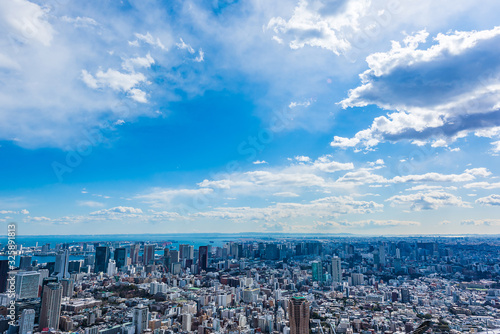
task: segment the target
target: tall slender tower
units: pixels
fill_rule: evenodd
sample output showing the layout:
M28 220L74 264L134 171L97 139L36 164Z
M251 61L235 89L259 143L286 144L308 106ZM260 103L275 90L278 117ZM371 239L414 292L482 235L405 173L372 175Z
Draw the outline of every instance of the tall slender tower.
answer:
M289 303L289 308L288 306L290 329L290 334L309 334L309 302L303 297L292 297Z
M200 270L206 270L208 266L208 246L200 246L199 249L199 266Z
M43 294L40 317L39 322L39 326L41 329L46 328L52 328L58 331L59 327L59 322L61 307L61 303L63 290L61 284L57 283L50 283L45 285L43 290Z
M34 324L35 318L35 311L32 309L24 309L22 312L19 322L19 334L31 334L33 331Z
M143 259L143 263L145 266L151 264L151 262L154 262L155 250L155 244L148 244L144 245Z
M341 283L342 279L341 259L338 257L333 257L332 260L332 278L333 282L340 283Z
M130 250L131 264L133 264L134 265L139 263L139 257L140 245L138 244L133 244L130 246Z
M99 246L96 248L95 263L95 268L94 272L97 273L102 272L106 273L110 256L109 247L107 246Z
M67 249L62 249L64 250L60 250L56 256L54 273L59 279L68 278L70 277L68 269L69 263L69 250Z

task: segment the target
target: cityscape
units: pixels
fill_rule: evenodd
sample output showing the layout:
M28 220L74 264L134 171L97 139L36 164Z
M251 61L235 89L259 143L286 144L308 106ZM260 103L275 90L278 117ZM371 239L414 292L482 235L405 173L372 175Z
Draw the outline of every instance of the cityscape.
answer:
M453 237L426 236L416 237L310 236L298 237L248 234L232 241L209 241L206 245L180 244L175 240L156 242L107 241L17 246L15 252L17 266L8 272L9 260L0 260L0 296L1 308L0 332L24 334L34 333L128 334L151 333L157 334L184 333L272 333L293 334L322 333L497 333L500 329L500 237L471 236Z

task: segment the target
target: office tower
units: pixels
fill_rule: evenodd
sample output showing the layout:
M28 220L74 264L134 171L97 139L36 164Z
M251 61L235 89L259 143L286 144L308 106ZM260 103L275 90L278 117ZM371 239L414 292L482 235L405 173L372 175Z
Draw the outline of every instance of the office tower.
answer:
M135 329L135 333L138 334L142 333L144 330L148 328L149 314L149 312L148 307L141 304L140 304L134 308L133 318L133 322Z
M144 244L143 260L143 264L146 266L154 263L155 247L155 245L153 244L146 244L145 246Z
M116 263L116 266L119 270L126 266L126 249L124 248L116 248L114 252L114 259Z
M35 310L31 309L24 309L22 312L19 322L19 334L30 334L34 331L33 330L35 319Z
M61 284L57 283L49 283L43 287L43 294L39 324L40 329L48 328L59 329L59 322L61 307L61 303L63 291Z
M108 276L112 276L116 274L117 270L116 269L116 264L115 260L110 259L108 264L107 273Z
M313 281L322 282L324 281L323 267L321 261L313 261L312 263L311 261L312 271L312 277Z
M40 274L35 271L29 271L25 272L18 272L15 277L16 293L16 299L23 299L38 298L38 290L39 280Z
M56 257L55 263L54 274L55 275L60 279L64 278L68 278L70 277L68 269L69 263L69 251L68 249L64 249L60 251L59 251Z
M338 257L333 257L332 260L332 278L333 282L340 283L342 282L342 278L341 259Z
M69 261L68 268L69 273L79 273L82 266L83 260L77 260L75 261Z
M71 297L73 296L74 288L74 280L72 279L63 279L60 281L62 286L63 292L63 297Z
M131 264L134 265L138 264L139 262L139 257L140 245L138 244L134 244L130 246L130 252Z
M43 245L41 251L44 253L46 253L50 251L50 243L46 243L48 244Z
M269 260L277 260L279 257L278 245L274 243L268 243L270 244L266 244L266 259Z
M0 293L5 293L7 288L7 282L9 266L7 258L6 260L0 260Z
M185 244L181 244L179 247L180 258L181 260L186 259L193 259L194 257L194 247L193 245Z
M352 273L351 276L351 282L353 286L362 285L364 284L364 275L360 273Z
M386 265L386 261L385 248L384 244L383 244L379 246L379 253L380 263L383 267L384 266Z
M95 265L95 256L91 254L90 254L86 256L84 260L84 266L94 267L93 266Z
M176 250L171 250L170 253L171 261L172 265L174 263L179 262L179 252Z
M191 332L191 314L187 313L183 314L182 315L182 330L187 332Z
M24 270L29 270L31 267L31 263L32 257L30 256L21 256L20 258L19 269Z
M410 294L408 289L404 288L402 289L401 290L401 301L404 303L409 303L410 301Z
M201 246L200 245L198 254L199 258L199 266L200 270L206 270L208 266L208 246Z
M163 262L164 266L169 270L171 262L170 252L171 251L167 248L164 249Z
M309 334L309 303L305 298L301 297L292 297L289 303L288 310L289 316L290 330L290 334Z
M107 271L108 264L110 255L109 254L109 247L107 246L99 246L96 248L95 259L95 265L94 272L97 273L102 272L106 273Z

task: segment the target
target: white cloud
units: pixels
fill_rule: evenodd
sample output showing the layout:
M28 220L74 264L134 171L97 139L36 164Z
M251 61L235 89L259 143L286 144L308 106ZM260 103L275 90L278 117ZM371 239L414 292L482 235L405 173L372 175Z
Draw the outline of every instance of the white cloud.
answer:
M55 32L52 26L48 21L48 10L34 3L24 0L14 0L10 1L0 1L0 21L5 22L14 33L17 40L23 43L40 43L45 46L50 46L52 40L54 36Z
M288 107L292 109L293 108L300 107L304 107L306 108L310 106L311 105L311 101L306 101L304 102L291 102Z
M203 62L204 60L204 55L205 55L202 49L200 47L198 54L198 56L193 60L196 62Z
M257 221L267 222L270 221L276 221L284 219L290 219L316 217L324 218L333 217L346 214L365 214L383 210L383 205L372 201L358 201L349 196L337 197L333 196L314 200L306 204L292 203L278 203L274 205L262 208L252 207L227 207L215 208L214 210L196 213L192 217L201 217L213 219L228 219L240 222Z
M187 50L189 53L194 54L195 50L188 44L186 44L182 38L180 38L180 42L175 44L177 47L182 50Z
M254 164L267 164L267 162L263 160L257 160L252 162Z
M462 225L481 226L500 226L500 219L472 219L470 220L465 220L461 222Z
M141 57L131 58L125 59L122 64L122 68L130 72L135 72L133 71L139 68L150 68L152 64L156 63L150 54L149 52L145 57Z
M280 192L272 194L275 196L282 197L299 197L299 195L293 192Z
M63 16L62 15L61 20L65 22L71 23L76 27L91 27L98 26L98 23L93 19L89 17L81 17L79 16L72 18L73 17Z
M500 206L500 195L494 194L493 194L486 197L483 197L476 200L475 202L482 205L491 206Z
M141 41L152 46L157 47L163 50L166 50L166 48L160 40L159 38L155 38L148 32L145 34L135 33L135 37L138 39L129 43L129 45L134 46L139 46L139 41Z
M389 198L385 201L390 201L393 206L397 204L402 205L410 205L410 209L413 211L428 210L435 210L441 207L446 206L470 207L470 204L461 200L461 198L451 194L445 192L439 191L431 191L429 192L421 192L413 194L407 195L397 195Z
M392 182L396 183L409 182L465 182L474 180L477 177L486 177L492 174L485 168L466 169L463 174L442 174L433 172L419 175L413 175L397 176L392 179Z
M295 156L294 159L301 162L308 162L312 160L307 156Z
M121 206L117 206L109 209L105 209L93 212L90 213L91 216L106 216L127 215L131 215L135 216L136 215L141 214L144 212L139 208Z
M382 141L414 140L418 145L431 141L434 147L445 146L472 131L495 128L499 125L500 62L497 55L500 38L500 26L490 30L476 31L457 31L447 34L439 34L434 38L435 44L425 49L418 48L426 39L428 35L425 31L406 37L403 44L393 41L391 51L375 53L366 58L369 69L360 75L362 85L350 91L348 97L341 102L343 107L362 107L373 104L387 110L397 110L387 115L375 118L370 128L360 131L352 138L335 137L331 145L338 147L350 147L360 145L370 148ZM416 82L407 78L420 78ZM476 62L479 57L482 61Z
M496 189L500 188L500 182L495 183L483 182L474 182L476 183L471 183L464 185L464 188L468 188L466 189L472 188L491 189Z
M93 208L102 207L104 206L104 203L93 201L79 201L77 202L79 206L84 206Z
M119 91L127 93L135 100L138 102L145 103L147 102L146 93L136 87L140 84L146 82L146 78L144 74L140 73L123 73L110 68L105 72L99 70L94 76L85 70L82 70L82 80L86 83L88 87L95 89L109 87L115 91Z

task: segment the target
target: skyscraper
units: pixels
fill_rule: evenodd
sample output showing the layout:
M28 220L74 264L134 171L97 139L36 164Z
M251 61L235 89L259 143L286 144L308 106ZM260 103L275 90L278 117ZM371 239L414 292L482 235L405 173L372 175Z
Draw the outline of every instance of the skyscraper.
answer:
M140 245L138 244L133 244L130 246L130 250L131 264L133 264L134 265L139 263L139 257Z
M126 249L124 248L116 248L114 252L114 259L116 263L116 268L120 270L121 269L126 265Z
M107 246L99 246L96 248L95 263L95 268L94 272L97 273L102 272L106 273L107 271L108 264L109 260L109 247Z
M31 334L33 331L34 324L35 318L35 310L31 309L24 309L22 312L19 322L19 334Z
M341 259L338 257L333 257L332 260L332 278L333 282L337 282L338 283L342 282L342 278Z
M208 246L200 246L199 249L199 266L200 270L206 270L208 266Z
M26 272L21 272L17 273L15 278L16 292L16 299L23 299L38 298L38 290L40 273L33 271L28 271Z
M289 303L288 310L289 316L290 330L290 334L309 334L309 302L303 297L292 297Z
M144 265L148 265L154 262L155 249L155 245L153 244L148 244L144 245L143 259L143 263Z
M141 304L140 304L134 308L133 317L133 323L135 327L135 333L138 334L142 333L144 329L148 329L149 313L148 307Z
M322 282L324 281L323 267L321 261L313 261L312 263L311 261L312 269L312 277L313 281Z
M22 270L29 270L31 267L31 263L32 257L27 255L23 255L25 256L21 256L20 259L19 268Z
M57 283L49 283L43 287L43 294L39 324L40 329L48 328L52 328L58 330L59 326L59 322L61 307L61 302L63 290L61 284Z
M64 250L60 250L56 256L54 273L59 279L68 278L70 277L68 268L69 266L69 250L67 249L62 249Z
M179 247L180 258L181 260L186 259L193 259L194 257L194 247L193 245L185 244L181 244Z

